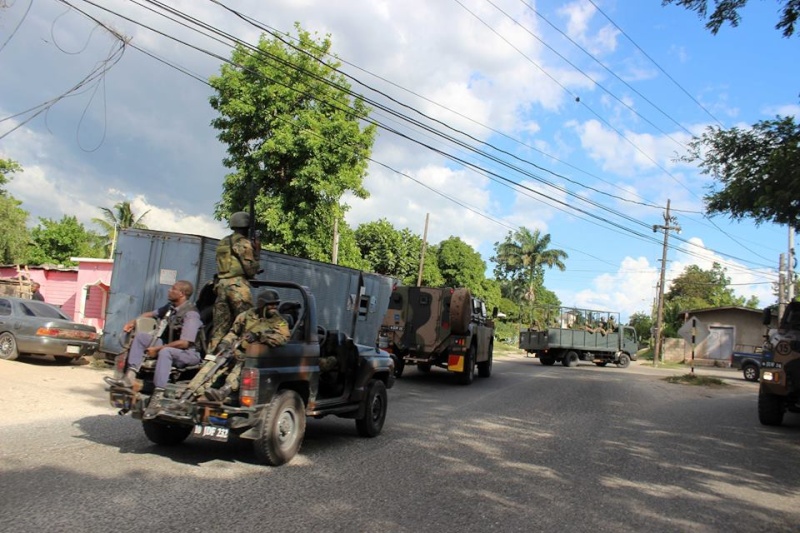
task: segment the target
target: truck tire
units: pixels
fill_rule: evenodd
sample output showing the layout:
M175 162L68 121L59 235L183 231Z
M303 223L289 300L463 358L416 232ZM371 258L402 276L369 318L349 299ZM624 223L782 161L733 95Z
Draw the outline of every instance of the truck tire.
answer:
M468 385L473 384L475 372L475 361L477 352L477 348L475 344L472 344L464 357L464 367L462 372L458 376L458 382L462 385Z
M278 466L289 462L299 451L303 440L306 424L306 419L303 401L295 391L285 390L278 393L263 410L261 416L261 425L259 435L254 441L254 451L259 460L271 466Z
M568 351L564 356L562 361L562 365L566 367L571 367L576 366L579 360L578 354L573 351Z
M183 442L191 433L193 429L192 426L165 423L154 420L144 420L142 423L144 432L147 438L152 442L158 445L165 446L174 446Z
M363 418L356 419L356 426L358 434L363 437L372 438L380 434L385 421L388 403L388 399L385 384L379 380L371 380L368 385L367 394L364 400L365 405Z
M617 362L617 366L620 368L627 368L630 364L630 357L627 353L623 353L621 354L620 354Z
M479 377L483 378L487 378L491 376L492 371L493 357L493 341L490 341L488 352L488 357L486 361L480 362L477 364L478 368L478 373Z
M405 362L402 356L397 356L393 353L391 356L395 364L394 376L398 379L402 377L405 365Z
M451 297L450 304L450 326L452 334L461 335L469 334L469 327L472 315L471 302L471 295L468 289L465 288L456 289Z
M759 420L762 425L771 426L781 426L785 410L784 405L783 397L760 390L759 389L758 402L758 410Z
M745 364L742 368L744 379L748 381L754 382L758 382L760 375L760 371L759 367L754 364Z
M555 362L556 361L555 357L549 356L540 356L539 359L540 363L545 366L552 366Z

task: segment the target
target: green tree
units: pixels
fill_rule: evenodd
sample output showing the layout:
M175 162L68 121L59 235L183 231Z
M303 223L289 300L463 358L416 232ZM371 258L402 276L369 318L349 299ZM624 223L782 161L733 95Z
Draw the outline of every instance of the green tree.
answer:
M6 195L7 193L4 187L12 178L14 173L24 172L22 168L16 161L9 159L0 159L0 195Z
M702 173L714 176L721 186L713 188L704 198L708 214L727 214L737 221L750 216L757 224L768 222L788 225L796 230L800 230L800 203L785 200L800 197L800 125L796 124L793 117L778 118L774 120L759 122L750 129L742 130L735 128L725 130L718 127L709 127L703 135L694 138L689 144L689 152L682 159L688 162L697 162Z
M507 297L514 297L526 302L530 305L535 302L543 287L545 267L551 268L555 267L562 271L566 269L563 259L567 258L568 254L561 249L549 249L551 238L549 234L541 234L539 230L531 231L523 227L513 233L509 232L504 241L495 243L495 256L491 259L496 265L494 271L495 276L498 280L509 282L511 294L506 294Z
M32 243L28 253L27 263L37 265L45 264L74 265L71 257L92 257L99 258L105 256L103 246L103 237L93 232L86 230L83 224L79 223L76 217L64 215L61 220L57 221L46 218L39 218L39 225L32 230Z
M468 287L475 296L483 298L486 265L477 251L458 237L452 236L440 242L437 248L437 263L444 281L444 285L454 287Z
M675 336L684 320L684 313L689 310L713 307L738 306L757 303L757 299L753 297L748 300L743 297L736 296L730 285L730 279L726 274L726 270L718 263L713 263L711 270L704 270L696 265L687 266L683 273L672 281L670 289L665 295L664 319L666 336Z
M137 217L134 213L132 209L129 201L123 201L113 205L113 210L105 207L100 208L103 214L103 218L93 218L92 221L100 226L106 237L106 250L108 256L114 246L115 239L119 230L131 228L140 229L148 229L143 219L149 212L149 210Z
M340 201L347 192L364 199L369 195L362 185L376 130L374 125L361 126L370 111L361 98L351 98L350 87L345 78L337 72L338 62L325 63L331 46L330 37L316 40L296 23L298 42L289 46L287 38L261 36L256 50L240 45L232 52L231 63L223 65L219 75L211 78L210 83L216 93L210 99L210 104L220 115L211 122L219 132L218 137L228 148L223 164L234 171L225 177L222 197L214 213L221 219L254 203L258 228L263 231L264 248L316 260L331 260L333 226L337 220L342 227L348 206Z
M701 19L707 19L706 28L716 35L723 24L728 23L733 27L737 27L741 19L739 12L747 4L749 0L715 0L715 7L712 13L708 17L708 0L662 0L662 5L675 4L697 12ZM794 34L795 24L800 14L800 0L778 0L778 3L783 5L779 21L775 27L782 32L784 37L789 37Z
M628 324L635 329L637 336L641 341L646 342L650 341L653 325L653 321L651 315L643 312L637 312L630 315Z
M4 264L18 264L25 263L27 250L30 240L30 234L27 228L28 212L21 208L21 202L10 196L0 194L0 261Z
M8 194L4 187L13 178L13 174L23 172L22 168L17 162L10 159L0 159L0 260L4 264L19 264L25 262L27 249L30 238L30 234L27 228L28 212L21 208L21 202Z

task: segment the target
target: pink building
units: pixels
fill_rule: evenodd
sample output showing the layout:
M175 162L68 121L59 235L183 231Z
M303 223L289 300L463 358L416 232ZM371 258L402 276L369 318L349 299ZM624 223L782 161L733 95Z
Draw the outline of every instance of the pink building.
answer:
M111 259L79 258L70 258L78 263L77 267L31 266L19 268L15 266L0 266L0 278L14 278L20 275L26 276L41 285L40 290L46 302L58 307L75 321L95 326L99 332L103 330L107 302L113 263Z

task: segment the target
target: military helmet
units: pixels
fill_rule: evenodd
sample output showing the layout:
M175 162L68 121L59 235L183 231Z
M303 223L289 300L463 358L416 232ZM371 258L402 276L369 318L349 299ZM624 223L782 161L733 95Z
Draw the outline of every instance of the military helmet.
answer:
M257 298L257 307L261 307L267 305L272 304L276 305L280 303L280 298L277 291L270 289L266 289L259 294Z
M246 212L239 211L232 214L230 218L230 223L229 225L231 229L244 228L249 227L250 223L250 215Z

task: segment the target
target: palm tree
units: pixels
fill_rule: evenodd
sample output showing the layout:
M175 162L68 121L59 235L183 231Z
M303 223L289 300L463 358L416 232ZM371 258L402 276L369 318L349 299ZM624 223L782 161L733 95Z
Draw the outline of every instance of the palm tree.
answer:
M551 239L549 234L541 234L539 230L530 231L526 227L522 227L513 233L509 232L504 242L495 244L496 256L492 260L496 263L495 272L497 279L510 281L514 292L519 295L530 304L534 303L537 288L543 286L544 267L551 268L555 267L562 271L567 268L562 260L568 258L568 254L561 249L549 249Z
M149 210L138 217L134 215L129 201L123 201L115 204L113 210L103 207L100 208L103 213L103 218L93 218L92 221L99 225L106 234L107 242L107 248L109 251L109 257L112 257L116 240L117 232L121 229L133 228L138 229L148 229L143 221L144 217L149 213Z

